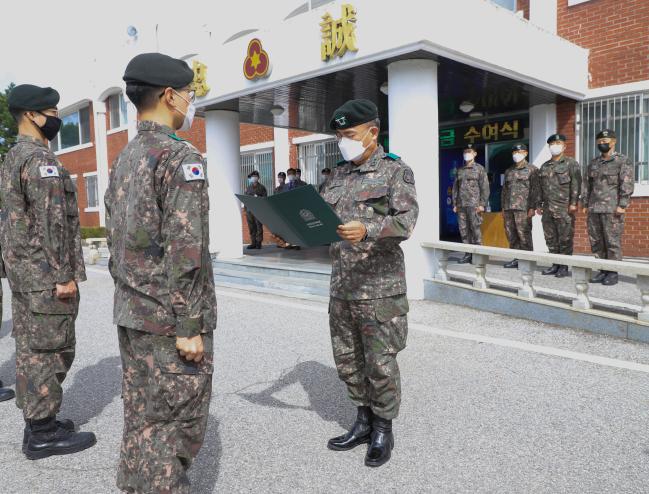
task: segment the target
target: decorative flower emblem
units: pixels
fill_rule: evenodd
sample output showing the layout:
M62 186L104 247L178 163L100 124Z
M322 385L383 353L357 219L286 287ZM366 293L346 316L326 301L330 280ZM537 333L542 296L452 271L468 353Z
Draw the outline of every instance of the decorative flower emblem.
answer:
M270 60L267 52L263 50L261 41L256 38L251 40L248 46L247 55L243 65L244 76L249 80L253 80L259 78L269 75L270 65Z

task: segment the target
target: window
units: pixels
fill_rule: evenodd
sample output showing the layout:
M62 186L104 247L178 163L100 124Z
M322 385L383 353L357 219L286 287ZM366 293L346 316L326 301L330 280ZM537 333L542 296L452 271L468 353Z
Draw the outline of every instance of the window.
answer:
M322 169L327 168L334 169L336 165L342 158L337 143L334 139L311 143L298 144L298 152L299 166L302 170L302 180L310 184L317 185L320 181L320 176Z
M515 0L490 0L494 3L502 7L512 11L515 12L517 9L517 1Z
M122 93L118 93L110 96L107 101L108 105L109 119L109 128L114 129L126 126L127 124L127 109L126 102Z
M72 113L61 116L62 122L61 130L57 136L50 144L52 150L57 151L91 142L90 135L90 114L89 107L87 106Z
M616 151L628 156L635 165L635 178L638 183L649 184L649 92L628 95L581 102L579 106L580 126L580 156L583 168L598 154L596 147L596 133L605 128L613 128L617 135Z
M90 174L85 176L85 181L87 201L87 208L98 208L98 191L97 174Z
M269 196L274 193L275 185L273 169L273 150L266 150L257 152L247 152L241 154L241 161L240 190L243 194L248 186L247 177L252 171L257 170L260 174L259 182L266 187Z

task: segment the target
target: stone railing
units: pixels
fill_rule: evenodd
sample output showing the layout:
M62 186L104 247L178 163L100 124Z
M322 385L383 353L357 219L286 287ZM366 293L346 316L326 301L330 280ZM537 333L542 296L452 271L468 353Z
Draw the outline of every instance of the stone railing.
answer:
M463 244L453 242L440 241L422 243L423 247L431 250L433 270L432 279L443 282L453 281L454 273L448 273L449 255L454 252L470 253L474 257L472 262L475 274L472 278L472 284L474 289L498 289L497 285L492 287L487 279L487 267L490 258L508 259L518 258L520 281L517 285L518 296L527 300L534 300L538 295L534 282L534 276L537 266L549 266L553 264L567 265L571 271L574 288L571 305L574 309L589 310L593 308L593 303L589 294L589 281L594 271L601 270L612 271L634 278L639 292L628 294L627 302L633 302L634 297L639 297L639 306L624 304L626 308L631 308L635 313L638 321L649 323L649 264L624 261L612 261L577 255L569 256Z

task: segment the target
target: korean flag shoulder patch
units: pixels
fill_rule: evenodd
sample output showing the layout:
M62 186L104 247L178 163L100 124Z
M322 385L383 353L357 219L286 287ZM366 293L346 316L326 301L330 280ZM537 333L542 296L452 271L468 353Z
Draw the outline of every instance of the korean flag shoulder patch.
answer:
M58 169L59 168L55 165L48 165L46 166L41 166L39 167L40 175L41 178L60 177Z
M202 163L192 163L188 164L182 164L184 176L186 182L193 181L205 181L205 175L203 165Z

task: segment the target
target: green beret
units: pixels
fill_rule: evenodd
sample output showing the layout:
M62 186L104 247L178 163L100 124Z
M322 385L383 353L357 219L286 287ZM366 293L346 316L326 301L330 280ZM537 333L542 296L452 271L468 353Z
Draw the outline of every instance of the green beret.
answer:
M566 138L565 135L561 134L554 134L550 136L549 136L547 140L548 145L549 144L553 142L558 141L566 142Z
M10 93L7 100L9 109L14 110L41 111L57 107L60 99L59 93L54 89L50 87L44 88L28 84L24 84L15 87Z
M372 101L362 99L348 101L334 111L333 115L330 121L330 129L337 130L346 129L369 122L378 118L378 108Z
M615 131L611 129L605 129L603 130L602 130L597 134L596 139L605 138L617 138L616 135Z
M519 151L527 151L528 149L526 145L521 143L518 143L512 146L512 152Z
M183 60L175 59L169 56L159 53L146 53L135 56L128 64L124 73L123 80L128 84L153 86L154 87L162 87L181 88L190 84L194 78L194 74L191 68Z

